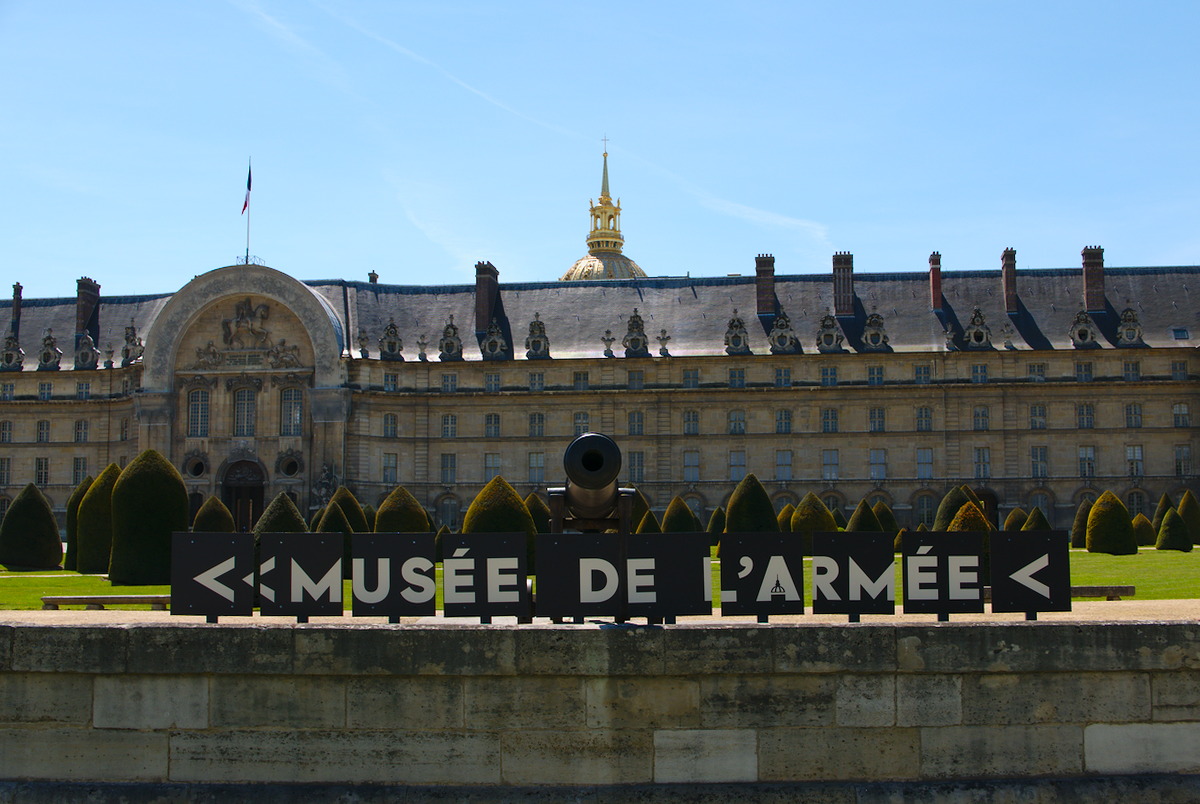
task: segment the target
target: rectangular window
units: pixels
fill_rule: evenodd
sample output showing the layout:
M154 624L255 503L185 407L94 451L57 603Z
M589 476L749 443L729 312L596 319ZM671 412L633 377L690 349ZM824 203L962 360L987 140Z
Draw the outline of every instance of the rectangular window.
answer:
M85 420L77 420L74 426L74 439L75 443L87 443L89 439L89 422Z
M920 480L933 480L933 448L916 448L916 455L917 478Z
M775 419L775 430L776 434L790 434L792 431L792 411L789 409L776 410Z
M1128 475L1135 478L1140 478L1144 476L1144 470L1143 449L1142 445L1126 445L1126 466Z
M628 454L628 479L631 484L639 484L645 482L645 463L643 451L630 451Z
M485 423L484 434L486 438L498 438L501 434L500 414L496 413L489 413L485 415Z
M382 457L382 479L384 483L393 485L398 482L398 457L397 453L384 453Z
M729 412L728 417L728 433L731 435L741 435L746 433L746 425L745 412L741 410L734 410Z
M988 366L985 364L973 364L971 371L971 383L986 383L988 380Z
M454 414L444 414L442 417L441 438L457 438L457 416Z
M242 388L234 392L234 428L233 436L238 437L254 437L256 429L256 393L254 389L248 388Z
M1077 361L1075 364L1075 377L1077 382L1091 382L1093 378L1093 363L1086 361Z
M497 372L489 372L484 374L484 390L487 392L499 392L501 389L501 383L500 374Z
M791 386L791 372L790 368L775 368L775 386L785 388Z
M868 426L869 432L886 432L885 408L869 408Z
M1171 379L1177 381L1184 381L1188 379L1189 374L1187 361L1171 361Z
M50 440L50 422L47 420L38 420L36 427L36 441L39 443L48 443Z
M775 479L778 481L789 481L793 479L793 452L790 450L775 450Z
M86 400L90 399L90 389L91 385L90 382L76 382L76 398L79 400Z
M0 422L0 443L12 443L12 421L5 420Z
M15 385L12 383L2 383L0 386L0 401L12 401L15 396Z
M700 373L699 369L684 369L682 375L682 387L690 389L698 388L700 381Z
M1140 403L1130 403L1125 406L1125 423L1127 428L1138 428L1142 427L1142 408Z
M833 408L825 408L821 410L822 428L822 433L838 433L838 410Z
M35 460L35 484L39 486L45 486L49 484L49 458L43 457L37 457Z
M119 430L119 441L129 441L130 420L126 418L120 421Z
M38 399L41 401L47 401L51 400L53 387L51 382L41 382L38 386Z
M88 475L88 462L86 457L73 457L72 478L72 486L79 486Z
M728 457L729 463L729 480L732 482L739 482L746 476L746 454L744 450L731 450Z
M457 454L441 454L440 459L440 479L442 484L447 485L456 483L457 461Z
M986 406L975 406L973 412L973 429L976 431L986 431L990 429L990 409Z
M1046 478L1049 476L1048 469L1048 447L1044 446L1032 446L1030 449L1031 471L1031 477L1036 478Z
M1033 382L1044 382L1046 378L1046 363L1031 363L1027 365L1027 371L1028 379Z
M644 415L642 411L638 410L632 411L628 414L628 435L644 435Z
M990 447L974 447L974 476L978 479L990 478L991 474L990 469Z
M196 389L188 393L188 408L187 431L188 437L207 437L209 433L209 391L202 389Z
M867 378L868 385L875 386L879 386L884 384L884 366L869 366Z
M1078 449L1078 470L1080 478L1088 478L1095 477L1096 464L1095 463L1095 450L1094 446L1080 446Z
M1036 430L1046 429L1047 425L1047 414L1045 405L1037 404L1029 406L1029 429Z
M820 381L822 386L837 386L837 366L823 366L820 370Z
M542 452L530 452L528 455L528 482L537 485L542 485L545 481L545 454Z
M1140 361L1124 361L1123 366L1123 379L1126 381L1139 381L1141 377Z
M1082 429L1094 429L1094 406L1090 403L1079 403L1077 406L1077 428Z
M644 390L644 371L639 369L637 370L629 370L627 374L627 386L629 390Z
M916 365L914 368L914 384L931 384L931 367L928 365Z
M484 481L489 481L501 473L501 457L499 453L484 453Z
M398 430L398 420L396 414L388 413L383 415L383 422L382 433L384 438L396 438Z
M1175 473L1176 477L1182 479L1190 477L1192 473L1192 467L1191 450L1190 445L1176 445L1174 449L1175 463Z
M1175 403L1172 408L1173 414L1173 425L1177 428L1183 428L1190 427L1190 409L1188 403Z
M383 373L383 391L393 392L397 390L398 386L398 373Z
M458 383L458 379L457 374L449 373L441 374L441 389L442 393L452 393L457 391Z
M931 407L924 406L916 408L915 419L915 430L923 432L928 432L933 430L933 416Z
M683 435L699 435L699 415L698 411L692 410L683 411Z
M733 368L728 370L728 383L730 388L745 388L745 370L742 368Z
M532 392L539 392L544 390L544 372L530 372L528 376L528 390Z
M303 417L303 407L302 390L298 388L285 388L280 393L281 415L281 436L289 436L294 437L302 435Z
M884 480L887 476L887 451L884 449L869 449L869 471L871 480Z
M590 417L588 412L576 412L573 417L574 427L574 435L577 436L584 434L590 431Z
M839 474L839 451L835 449L822 450L822 479L827 482L837 481Z
M589 390L589 373L586 371L575 371L573 374L573 389L576 391L584 391Z
M700 479L700 452L696 450L687 450L683 452L682 459L683 481L689 483L697 483Z
M529 413L529 437L544 437L545 416L542 412Z
M0 457L0 487L11 485L11 459L8 457Z

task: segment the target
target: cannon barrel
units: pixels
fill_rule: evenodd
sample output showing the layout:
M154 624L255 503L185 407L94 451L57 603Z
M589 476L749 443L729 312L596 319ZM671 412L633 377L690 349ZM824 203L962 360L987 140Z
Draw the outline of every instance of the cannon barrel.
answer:
M617 480L621 467L621 452L615 441L606 435L595 433L585 433L575 438L565 450L563 461L567 477L566 492L566 504L572 515L582 518L597 518L609 516L615 510L618 494Z

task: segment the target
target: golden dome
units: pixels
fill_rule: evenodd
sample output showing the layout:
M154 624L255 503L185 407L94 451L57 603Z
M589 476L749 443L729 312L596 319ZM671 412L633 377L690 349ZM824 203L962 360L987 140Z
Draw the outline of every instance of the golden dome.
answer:
M645 272L632 260L622 254L623 238L620 231L620 200L614 204L609 192L607 153L604 153L602 185L598 202L590 206L591 227L587 240L589 254L579 260L561 277L560 281L595 279L624 279L646 277Z
M575 262L569 270L562 276L561 280L618 279L641 278L647 277L645 272L631 259L619 252L593 252Z

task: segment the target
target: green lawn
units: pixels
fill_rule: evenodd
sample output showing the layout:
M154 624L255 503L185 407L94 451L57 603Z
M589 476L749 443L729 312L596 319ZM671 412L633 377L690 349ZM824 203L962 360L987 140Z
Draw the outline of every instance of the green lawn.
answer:
M1088 553L1082 550L1071 550L1072 584L1077 585L1134 585L1138 599L1177 599L1200 598L1200 550L1188 553L1142 549L1139 554L1131 556L1115 556ZM82 576L74 572L54 571L14 572L0 566L0 609L41 609L41 595L142 594L169 594L169 586L114 586L100 576ZM806 559L806 600L811 601L811 573ZM719 587L718 562L714 562L713 573L714 589ZM350 583L346 581L344 596L348 609L351 601ZM438 606L441 606L440 570L438 566ZM899 562L897 562L897 587L899 591ZM113 608L145 608L135 606Z

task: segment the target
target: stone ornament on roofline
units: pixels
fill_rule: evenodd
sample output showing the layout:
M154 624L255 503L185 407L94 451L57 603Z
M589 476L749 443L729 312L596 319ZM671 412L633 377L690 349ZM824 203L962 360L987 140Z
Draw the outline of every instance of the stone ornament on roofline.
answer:
M743 318L738 315L736 307L733 312L733 316L728 322L724 340L726 353L730 355L750 355L751 351L748 342L748 334Z
M648 341L644 327L644 321L635 307L628 321L628 331L622 342L625 349L625 357L649 357Z
M844 336L835 317L827 310L820 323L817 333L817 348L819 352L826 353L843 352L842 345Z
M369 358L369 338L365 329L360 327L356 339L359 349L360 356L363 360Z
M1098 330L1094 322L1086 310L1081 309L1073 319L1069 333L1074 348L1099 348L1098 335Z
M385 327L383 335L378 342L381 360L393 362L400 362L404 360L402 353L403 343L393 319L389 319L389 324Z
M964 329L964 340L967 349L991 349L991 334L990 329L986 324L984 315L979 307L975 306L968 324Z
M453 320L453 315L450 315L439 342L439 360L445 362L463 361L461 340L459 336L459 331Z
M873 310L868 316L865 323L862 341L864 351L872 352L889 351L889 338L886 331L883 315Z
M612 334L611 329L606 329L600 340L604 344L605 348L603 353L605 357L611 358L616 356L611 348L616 339Z
M772 328L768 336L770 344L770 350L772 354L795 354L800 352L800 345L792 328L788 317L785 312L781 311L776 315Z
M137 333L137 331L132 318L129 326L125 327L125 343L121 351L122 359L121 365L124 367L128 366L138 361L143 357L144 351L144 345L142 339ZM213 347L211 340L209 346Z
M659 355L663 357L669 357L671 356L668 350L667 343L671 340L671 336L667 334L667 329L661 329L657 339L660 344Z
M47 328L44 332L41 351L39 353L39 363L37 369L39 371L56 371L60 370L60 365L63 352L57 347L56 338L54 337L52 328Z
M549 341L544 324L540 319L540 312L534 312L534 318L529 325L529 332L525 342L527 359L550 359Z
M99 364L100 352L96 347L94 341L89 333L84 333L80 338L76 349L74 361L74 368L77 370L92 370L98 368Z
M427 335L423 334L418 337L417 345L419 350L418 357L419 362L427 362L428 358L427 354L428 340Z
M0 371L19 371L23 368L24 352L21 348L17 337L11 333L5 337L4 349L0 353Z
M1143 345L1143 330L1137 312L1130 307L1121 312L1118 333L1118 346L1125 347Z
M488 327L482 346L482 356L485 361L507 360L508 345L497 319L493 318Z

